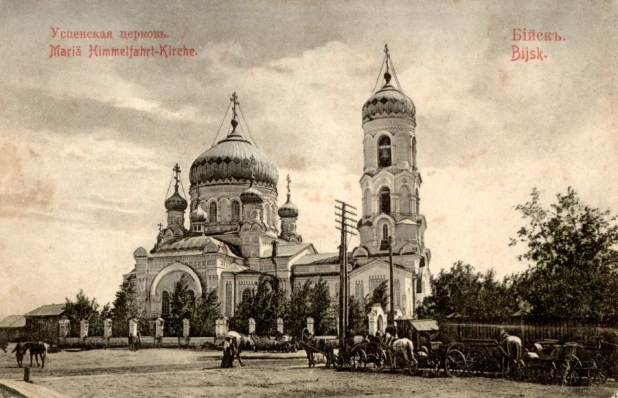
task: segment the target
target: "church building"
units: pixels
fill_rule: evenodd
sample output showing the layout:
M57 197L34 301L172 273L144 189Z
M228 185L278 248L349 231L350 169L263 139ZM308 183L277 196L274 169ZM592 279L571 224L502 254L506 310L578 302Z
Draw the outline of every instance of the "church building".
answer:
M326 280L333 298L339 294L340 253L321 253L310 243L304 242L295 225L301 211L292 203L290 180L288 175L286 202L279 207L277 187L279 176L275 164L239 132L240 112L238 99L235 92L231 98L232 116L230 133L195 159L189 170L190 187L188 197L181 195L180 166L174 166L174 192L165 202L167 213L167 227L162 226L153 249L149 251L141 247L134 251L135 268L123 278L133 282L137 289L139 305L150 320L167 315L175 283L183 277L196 298L216 288L225 316L233 316L236 305L245 297L252 294L261 276L268 275L278 279L282 287L288 292L309 280ZM422 180L417 165L415 105L393 78L390 57L387 50L382 68L386 68L381 85L362 107L363 147L364 169L359 181L363 199L361 216L357 224L361 244L348 254L349 295L364 297L382 282L389 279L389 245L393 252L394 275L394 301L396 317L411 318L425 295L429 294L429 266L431 255L423 242L427 223L420 211L420 188ZM333 228L333 240L338 237Z

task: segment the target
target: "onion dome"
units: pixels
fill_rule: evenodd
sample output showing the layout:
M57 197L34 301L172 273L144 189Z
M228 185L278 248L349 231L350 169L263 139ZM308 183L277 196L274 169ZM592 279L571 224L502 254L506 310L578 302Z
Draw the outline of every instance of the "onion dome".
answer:
M180 196L177 190L176 190L174 194L165 201L165 206L168 211L182 211L184 212L187 208L188 205L186 200Z
M397 88L391 84L391 75L388 70L393 67L393 74L394 70L387 45L385 48L385 57L384 64L386 64L386 72L384 75L384 86L379 90L370 98L364 104L362 110L363 123L382 118L390 118L415 119L415 106L411 99L402 92L400 87Z
M178 187L179 188L180 179L179 175L181 171L177 163L173 169L174 174L173 178L175 181L175 190L174 194L165 201L165 206L168 211L180 211L184 212L188 206L187 200L179 195Z
M263 197L261 192L251 186L240 194L240 199L243 204L262 204L263 202Z
M388 72L385 76L386 84L369 99L365 103L362 110L363 119L363 123L380 118L392 118L392 117L415 120L415 107L411 99L389 83L390 79Z
M227 137L200 155L192 164L189 177L192 185L230 183L246 184L250 179L251 172L247 167L247 162L254 161L253 171L256 184L276 189L278 181L278 172L273 162L239 133L236 128L238 124L236 107L238 103L235 93L232 97L234 117L231 122L233 128Z
M291 202L290 185L291 180L288 174L287 179L287 189L288 191L287 196L287 200L285 204L278 209L278 215L282 218L294 218L299 216L299 210L297 206Z
M195 210L191 211L190 217L191 221L202 222L200 221L205 221L206 217L206 213L203 209L199 203Z

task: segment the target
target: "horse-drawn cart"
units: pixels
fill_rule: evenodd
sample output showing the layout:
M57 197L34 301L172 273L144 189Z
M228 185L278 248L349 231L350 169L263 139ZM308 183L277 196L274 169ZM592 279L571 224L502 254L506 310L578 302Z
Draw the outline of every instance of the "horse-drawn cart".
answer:
M435 339L439 331L439 326L435 320L426 319L422 320L414 319L397 319L397 332L400 337L407 337L415 343L415 359L417 363L417 369L425 370L431 372L437 372L442 368L446 375L453 377L463 376L467 370L466 358L461 350L461 345L458 343L445 344Z

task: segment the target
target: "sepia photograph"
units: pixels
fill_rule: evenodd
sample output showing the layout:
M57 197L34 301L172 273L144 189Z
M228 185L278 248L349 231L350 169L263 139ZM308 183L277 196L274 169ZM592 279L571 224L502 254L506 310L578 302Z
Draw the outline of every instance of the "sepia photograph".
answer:
M394 397L618 397L618 97L618 1L557 0L499 2L464 0L202 0L150 1L0 0L0 397Z

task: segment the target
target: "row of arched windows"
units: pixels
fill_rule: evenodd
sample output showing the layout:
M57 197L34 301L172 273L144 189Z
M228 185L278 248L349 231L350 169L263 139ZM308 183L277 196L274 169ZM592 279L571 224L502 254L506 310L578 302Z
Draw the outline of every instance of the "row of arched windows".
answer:
M219 212L223 213L225 209L221 206L217 206L217 202L213 201L208 205L208 218L209 222L215 222L219 221ZM276 221L275 217L276 207L267 203L264 206L265 209L264 214L263 221L272 226L275 226ZM241 206L239 200L232 200L230 207L230 218L229 218L231 222L239 222L241 218Z
M408 186L402 186L400 193L400 213L408 215L417 214L419 213L418 198L418 188L416 191L416 197L413 197ZM382 187L379 192L379 213L391 214L391 193L389 187ZM371 191L367 188L363 194L364 214L367 216L372 214L372 199Z

